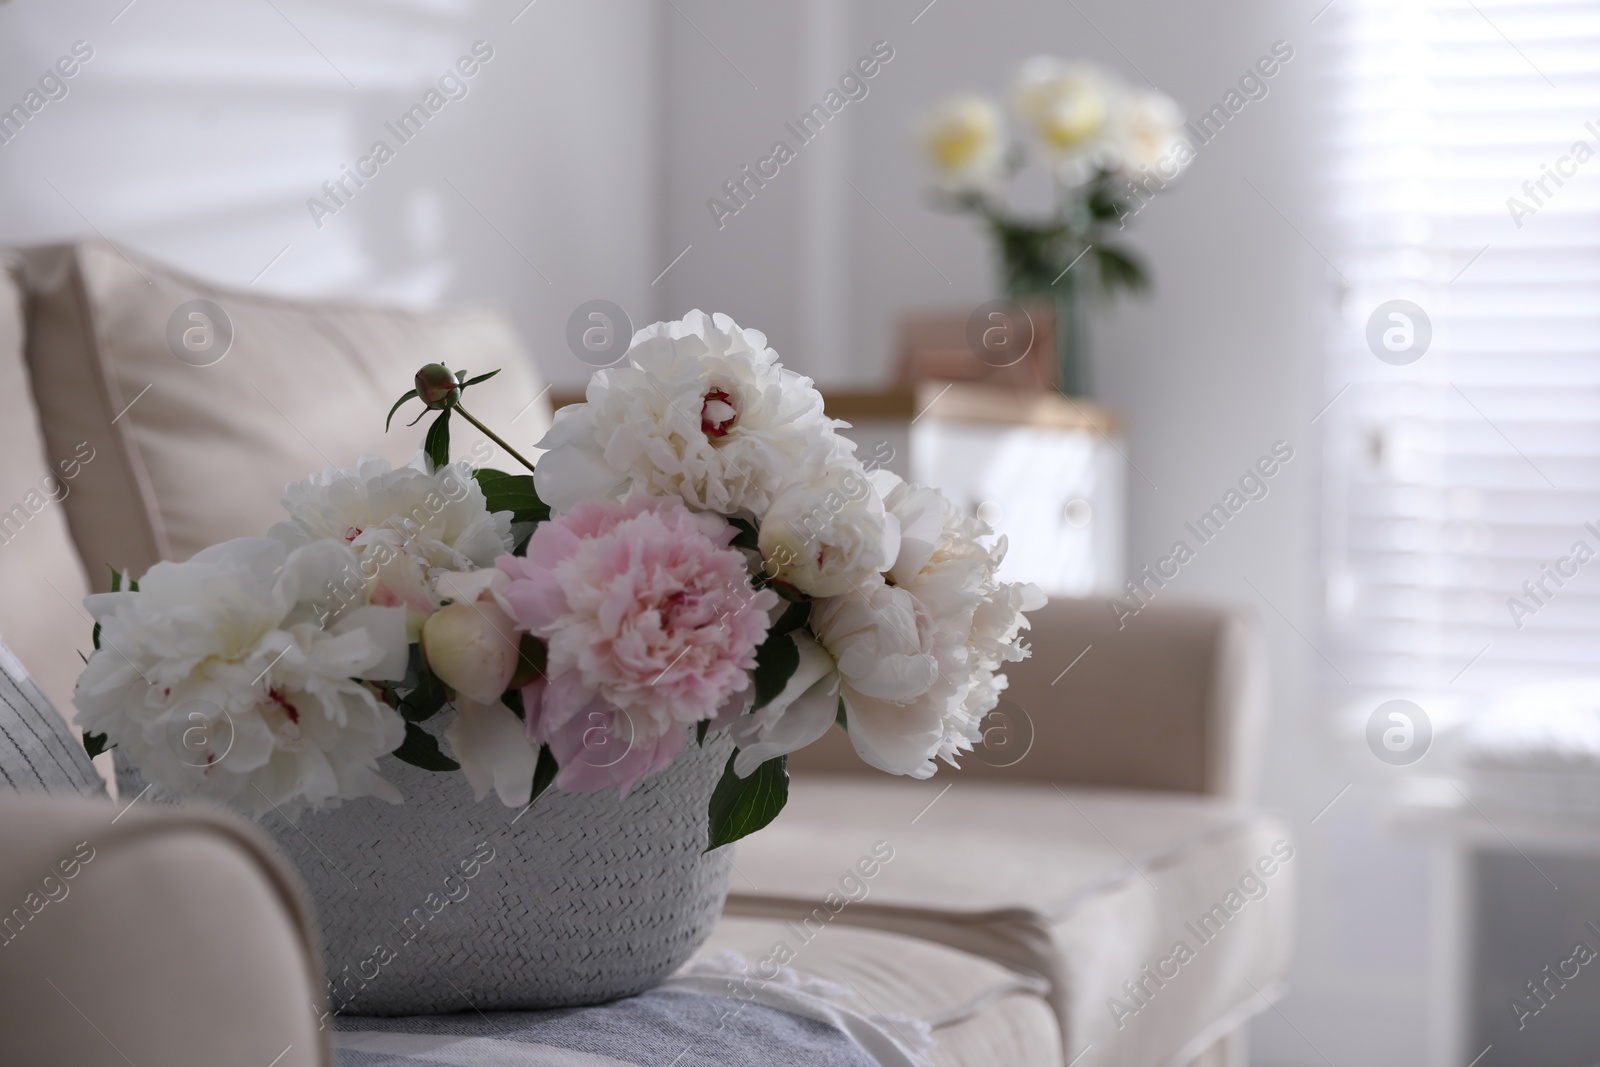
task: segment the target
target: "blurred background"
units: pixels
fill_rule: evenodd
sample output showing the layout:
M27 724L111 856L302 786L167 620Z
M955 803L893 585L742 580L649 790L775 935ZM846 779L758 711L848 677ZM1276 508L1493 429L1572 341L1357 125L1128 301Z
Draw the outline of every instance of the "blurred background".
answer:
M996 247L975 219L935 207L918 124L939 101L965 91L1006 102L1020 63L1038 52L1090 61L1129 85L1159 87L1191 123L1223 107L1181 176L1116 234L1150 269L1152 291L1087 315L1087 391L1121 426L1124 574L1108 576L1105 595L1158 559L1276 443L1294 457L1160 595L1243 604L1260 618L1274 669L1261 803L1291 819L1301 848L1300 921L1290 994L1253 1024L1252 1060L1263 1065L1452 1063L1572 1064L1600 1061L1600 977L1583 968L1531 1023L1512 1004L1600 920L1590 775L1599 745L1586 678L1600 660L1600 590L1575 542L1599 548L1600 348L1600 4L1586 0L1312 0L1183 4L1162 0L815 0L751 5L724 0L14 0L0 5L0 109L25 104L27 121L0 124L0 243L17 246L96 234L215 281L276 293L416 303L495 302L511 309L555 390L578 388L593 370L568 348L567 320L584 301L612 300L639 325L702 307L764 330L785 361L829 390L873 390L893 379L907 315L966 314L1002 291ZM854 65L891 54L850 103L730 217L710 206ZM390 130L465 55L479 60L420 129ZM337 185L382 139L393 151L362 184ZM1240 88L1267 55L1276 72ZM1483 774L1472 800L1453 782ZM70 55L75 74L41 83Z

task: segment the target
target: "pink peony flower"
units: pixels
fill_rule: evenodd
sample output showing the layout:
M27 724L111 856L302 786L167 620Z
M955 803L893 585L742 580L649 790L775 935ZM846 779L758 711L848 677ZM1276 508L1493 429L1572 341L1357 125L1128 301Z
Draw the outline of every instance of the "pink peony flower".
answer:
M502 596L520 627L542 639L549 649L546 676L523 690L525 718L530 738L550 746L562 769L556 784L567 791L590 792L616 785L625 793L640 779L661 770L684 747L687 728L705 719L728 721L740 711L777 596L769 590L751 589L745 556L729 545L737 531L718 516L691 512L679 499L636 496L622 502L600 499L584 501L535 529L523 557L501 556L497 565L511 579Z

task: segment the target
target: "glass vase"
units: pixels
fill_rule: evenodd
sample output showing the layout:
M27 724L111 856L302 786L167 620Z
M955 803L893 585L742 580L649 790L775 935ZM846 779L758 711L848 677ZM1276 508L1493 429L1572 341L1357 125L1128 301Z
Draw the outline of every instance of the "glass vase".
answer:
M1057 390L1067 396L1088 396L1090 392L1088 369L1087 332L1081 291L1072 271L1068 270L1052 283L1045 279L1014 280L1006 287L1009 299L1025 306L1048 306L1053 314L1053 336Z

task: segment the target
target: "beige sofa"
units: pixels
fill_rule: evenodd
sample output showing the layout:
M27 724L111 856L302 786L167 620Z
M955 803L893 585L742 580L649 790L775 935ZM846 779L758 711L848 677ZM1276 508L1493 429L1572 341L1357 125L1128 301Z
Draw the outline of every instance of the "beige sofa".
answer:
M726 917L699 958L734 952L756 966L774 958L800 975L824 980L853 1009L932 1027L935 1065L1240 1065L1240 1024L1275 996L1286 973L1294 865L1286 830L1248 807L1263 694L1261 651L1247 622L1221 609L1156 603L1120 631L1101 602L1058 601L1035 618L1033 659L1013 669L1005 719L983 751L925 783L868 772L841 734L795 758L790 806L771 828L740 844ZM503 366L502 389L482 394L483 411L519 450L539 439L550 415L531 361L503 316L486 310L417 314L347 305L311 305L218 289L112 246L96 243L26 253L24 270L0 273L0 436L12 461L0 473L0 633L64 711L90 630L78 601L119 566L136 572L228 537L260 533L274 520L283 483L366 452L405 462L419 444L418 430L382 434L383 415L419 363L441 358L475 372ZM258 943L184 937L183 894L98 901L97 936L33 945L82 969L149 948L130 931L171 930L171 966L210 977L206 1024L180 1024L188 1009L88 985L73 1011L116 1027L159 1062L183 1063L186 1036L228 1030L230 1009L248 1016L261 994L236 961ZM172 859L200 887L218 870L265 886L259 893L197 894L226 921L285 934L303 949L258 961L279 979L273 1003L320 1004L313 941L271 860L223 863L218 855L255 847L228 835ZM25 839L27 856L71 846L87 817L73 805L0 803L0 854ZM124 1062L107 1041L54 1056L45 1032L72 1020L59 1003L28 1021L10 1012L0 1033L31 1026L40 1063ZM322 1038L302 1035L280 1064L327 1062ZM208 327L190 340L215 343L223 328L188 315L225 316L226 354L181 340L191 323ZM123 845L129 885L149 877L131 838ZM26 891L26 870L0 865L0 892ZM11 980L0 952L0 995Z

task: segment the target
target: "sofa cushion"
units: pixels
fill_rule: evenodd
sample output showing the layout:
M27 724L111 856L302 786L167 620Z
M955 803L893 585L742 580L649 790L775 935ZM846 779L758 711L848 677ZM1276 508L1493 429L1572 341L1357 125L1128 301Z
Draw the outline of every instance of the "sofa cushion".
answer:
M500 377L470 394L471 409L519 450L530 449L548 426L548 405L531 360L506 315L487 309L417 312L352 304L294 301L211 285L101 241L22 252L30 292L28 359L50 454L69 455L78 441L88 440L98 454L65 502L72 533L95 588L106 589L111 565L140 574L160 559L184 559L203 548L232 537L261 535L280 518L284 486L328 466L349 467L364 453L406 464L417 454L427 424L405 429L406 416L385 434L384 417L422 364L435 361L477 373L500 368ZM482 435L453 419L453 456L469 456ZM515 461L495 455L489 465L510 469Z
M1042 995L1045 983L981 958L928 941L849 925L821 925L724 916L688 969L720 962L726 969L730 952L759 978L775 969L777 960L791 959L786 965L814 991L847 1009L883 1019L891 1030L908 1018L926 1026L936 1044L925 1053L934 1067L1059 1067L1063 1062L1055 1017Z
M1047 980L1069 1060L1092 1044L1097 1064L1159 1064L1192 1058L1247 1015L1264 1008L1283 980L1289 953L1294 850L1282 825L1269 818L1207 798L943 778L926 782L886 778L795 776L788 806L771 827L741 843L728 911L734 915L801 921L807 914L942 943Z
M984 723L985 748L962 762L962 779L1056 781L1112 788L1200 793L1244 801L1256 780L1266 692L1266 653L1257 624L1248 613L1222 605L1158 600L1140 611L1136 620L1120 620L1103 598L1052 597L1044 607L1028 614L1031 657L1005 666L1008 683L994 717ZM792 755L790 770L811 773L860 773L864 767L844 731L830 731L818 742Z
M16 276L6 263L0 262L0 439L0 585L0 641L10 646L56 707L70 716L72 688L83 663L78 651L89 651L92 621L82 607L88 584L68 536L64 500L81 492L94 453L65 434L58 438L59 451L46 448L32 399L24 354L23 302Z
M75 796L105 796L105 784L88 757L82 743L7 647L0 643L0 790Z

